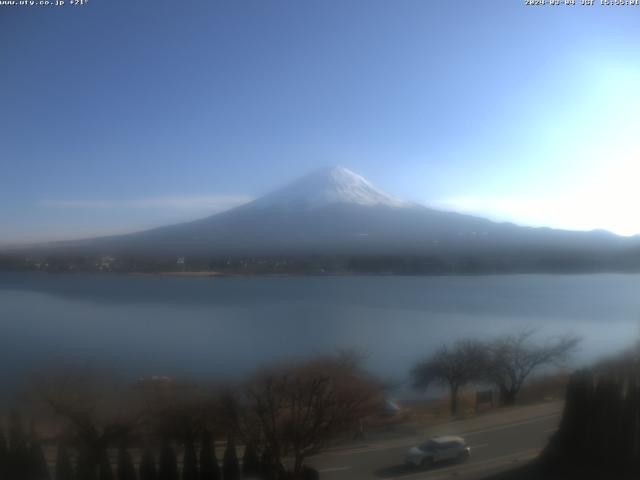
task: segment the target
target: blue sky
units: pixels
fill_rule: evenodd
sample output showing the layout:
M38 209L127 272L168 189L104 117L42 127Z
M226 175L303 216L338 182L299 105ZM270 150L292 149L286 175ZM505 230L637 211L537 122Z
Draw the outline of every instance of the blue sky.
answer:
M396 196L431 205L529 224L581 229L604 228L623 234L640 233L640 218L634 210L640 199L637 179L640 144L640 7L566 6L525 7L521 1L380 1L310 0L160 1L90 0L84 7L0 7L0 243L79 237L127 231L200 217L258 196L318 167L339 164L350 168Z

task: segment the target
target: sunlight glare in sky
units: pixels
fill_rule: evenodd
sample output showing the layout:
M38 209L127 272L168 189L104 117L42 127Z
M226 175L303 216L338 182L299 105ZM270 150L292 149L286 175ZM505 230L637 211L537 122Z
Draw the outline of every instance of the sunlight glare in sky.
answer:
M637 87L640 83L640 69L614 65L602 69L601 65L589 80L583 93L576 98L580 101L568 110L564 104L552 123L548 114L543 121L548 127L542 126L541 144L535 154L545 158L534 158L534 162L546 164L546 181L540 181L539 190L535 195L512 192L506 195L459 196L438 202L435 206L481 215L487 215L496 220L512 221L521 224L583 230L603 228L622 235L640 234L640 215L636 212L640 201L640 190L638 183L640 172L640 96ZM554 171L562 175L563 181L555 182Z

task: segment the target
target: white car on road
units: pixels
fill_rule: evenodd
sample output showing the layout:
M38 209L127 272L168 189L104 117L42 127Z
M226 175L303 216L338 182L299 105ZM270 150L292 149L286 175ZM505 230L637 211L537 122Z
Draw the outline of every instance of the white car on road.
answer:
M414 467L428 467L436 463L446 461L465 461L470 456L470 449L466 444L462 437L454 436L442 436L433 438L421 445L413 447L409 450L405 459L405 463Z

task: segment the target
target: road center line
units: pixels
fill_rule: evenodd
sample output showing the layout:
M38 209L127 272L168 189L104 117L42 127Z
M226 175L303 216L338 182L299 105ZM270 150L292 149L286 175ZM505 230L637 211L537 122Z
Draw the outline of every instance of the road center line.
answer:
M487 447L490 444L486 443L483 443L485 444L472 445L468 447L472 450L472 451L476 449Z
M562 414L560 412L524 420L486 428L484 429L474 430L467 432L459 434L462 436L472 436L478 434L513 428L514 427L534 423L551 419L551 418L560 416Z
M322 469L318 470L318 472L323 473L327 473L341 471L349 470L353 468L352 466L345 466L343 467L335 467Z
M321 455L332 456L348 456L368 453L373 451L388 450L398 448L414 446L419 440L415 438L411 440L404 440L388 442L389 443L373 444L361 448L330 452L326 452ZM555 413L514 422L512 423L502 424L486 428L459 433L456 435L464 437L472 437L479 434L509 429L523 425L549 420L552 418L560 416L560 412Z

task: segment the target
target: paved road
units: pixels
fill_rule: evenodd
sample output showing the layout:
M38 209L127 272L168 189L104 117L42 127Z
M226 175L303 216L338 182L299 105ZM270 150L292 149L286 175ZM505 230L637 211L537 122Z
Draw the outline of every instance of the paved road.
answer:
M560 417L559 406L536 411L532 410L529 418L502 416L498 415L483 422L456 422L427 431L419 437L407 438L376 442L354 448L333 451L314 458L310 463L321 472L321 480L409 480L459 478L470 479L480 477L490 472L500 470L534 458L545 444L556 429ZM439 435L445 433L463 436L471 448L471 459L463 464L452 464L436 466L429 470L422 470L403 466L402 461L408 448L433 435Z

